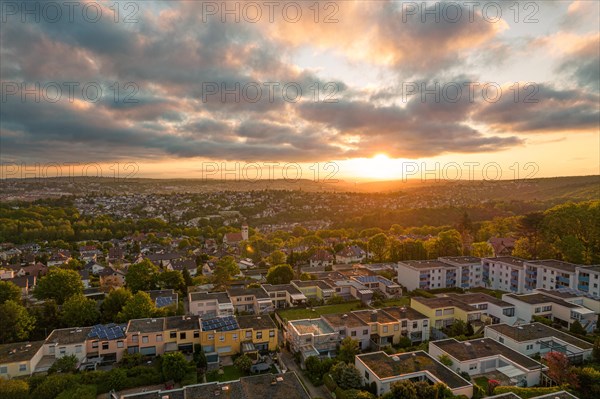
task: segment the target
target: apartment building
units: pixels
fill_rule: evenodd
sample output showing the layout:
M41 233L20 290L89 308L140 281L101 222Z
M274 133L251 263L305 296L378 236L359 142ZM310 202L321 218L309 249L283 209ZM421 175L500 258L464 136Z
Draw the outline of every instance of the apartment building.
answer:
M438 260L412 260L398 263L398 282L411 291L417 289L423 289L427 290L431 289L457 287L457 273L458 267Z
M23 342L0 345L0 378L9 379L17 377L22 377L31 376L42 358L44 341L36 341L32 342Z
M314 299L324 301L326 301L332 297L335 293L335 289L331 285L326 282L322 280L310 280L306 281L298 280L292 280L291 283L294 286L305 295L307 299Z
M257 288L231 288L227 290L230 299L236 311L240 312L258 314L264 314L273 311L275 308L274 304L269 295L261 286Z
M532 321L532 316L538 316L547 318L568 328L577 320L585 327L596 322L597 317L594 311L583 306L568 302L564 300L538 292L518 295L516 294L504 294L501 299L514 305L516 310L516 315L519 321L526 323Z
M449 297L436 297L432 298L412 297L410 307L421 313L430 319L432 326L438 329L450 326L456 319L469 323L480 322L483 311L460 300Z
M506 385L514 385L524 387L539 385L542 371L548 369L540 363L506 346L491 338L485 338L459 342L453 338L429 342L429 354L436 359L446 354L452 361L450 368L458 373L462 371L474 376L494 372L499 372L505 376Z
M452 266L456 267L456 273L457 287L467 289L474 287L479 287L483 286L483 268L481 262L481 258L469 256L459 256L457 257L441 257L437 259L440 261L446 263Z
M574 264L557 260L539 260L535 261L525 261L524 264L529 283L526 287L526 292L537 288L550 289L575 288L577 285L577 269L579 265Z
M278 309L303 305L306 303L307 298L298 288L291 284L278 284L280 285L263 284L262 287L267 292L275 306Z
M563 353L568 356L572 363L578 363L591 357L593 344L573 336L563 331L558 330L541 323L533 323L515 326L502 323L494 325L486 326L484 334L486 338L491 338L520 353L530 356L538 354L542 356L549 352L558 352Z
M597 298L600 298L600 265L589 267L578 267L576 273L577 290L584 292Z
M473 392L473 385L464 379L455 372L441 363L437 359L422 351L389 355L382 351L372 353L360 354L355 357L355 366L359 371L365 385L375 383L378 395L383 395L391 390L391 385L401 380L426 381L430 383L443 383L451 390L454 395L464 395L471 399Z
M235 310L227 292L188 292L189 308L189 313L194 315L207 317L222 316L234 316Z
M531 290L535 283L535 277L530 273L526 272L523 259L510 256L501 256L503 257L487 258L482 258L482 280L485 286L492 289L518 293L522 293L526 291Z

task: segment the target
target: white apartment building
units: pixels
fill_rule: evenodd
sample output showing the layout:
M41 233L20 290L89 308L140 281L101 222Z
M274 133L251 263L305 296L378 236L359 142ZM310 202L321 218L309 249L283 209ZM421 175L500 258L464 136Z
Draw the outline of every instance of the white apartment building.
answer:
M457 287L457 267L439 260L413 260L409 261L403 261L398 263L398 282L404 286L407 290L423 289L427 290L440 288Z

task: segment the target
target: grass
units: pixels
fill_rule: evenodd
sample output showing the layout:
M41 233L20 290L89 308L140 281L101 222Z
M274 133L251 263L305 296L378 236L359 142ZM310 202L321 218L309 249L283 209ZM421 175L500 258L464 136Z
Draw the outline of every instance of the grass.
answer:
M379 306L375 307L381 308L395 306L408 306L410 303L410 297L402 297L398 299L391 299L380 301L383 303Z
M207 382L212 382L216 381L223 382L228 381L237 380L241 377L247 376L246 374L236 367L232 365L230 366L223 366L223 374L207 374Z
M348 311L363 309L360 301L351 301L340 304L320 306L313 308L314 311L309 308L293 309L278 311L279 316L287 321L311 318L317 318L321 315L326 314L350 312Z

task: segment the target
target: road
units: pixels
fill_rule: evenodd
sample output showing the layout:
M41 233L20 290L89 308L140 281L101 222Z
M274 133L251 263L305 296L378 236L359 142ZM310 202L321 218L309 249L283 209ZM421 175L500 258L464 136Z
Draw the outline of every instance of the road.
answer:
M294 371L297 375L302 381L304 385L307 389L311 398L323 398L325 399L330 397L325 387L324 386L316 387L305 377L300 368L296 363L291 353L284 348L280 353L281 358L284 364L289 371Z

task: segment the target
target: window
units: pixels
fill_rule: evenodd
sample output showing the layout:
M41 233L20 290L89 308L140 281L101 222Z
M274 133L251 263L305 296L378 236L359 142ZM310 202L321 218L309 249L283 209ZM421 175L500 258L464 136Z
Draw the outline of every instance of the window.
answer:
M222 334L219 338L220 343L221 342L224 342L225 340L225 338Z
M163 337L162 334L157 334L156 339L157 342L161 342L163 341Z
M133 335L132 338L132 342L134 343L138 343L139 341L139 336L137 335Z
M183 340L186 339L187 335L186 332L180 332L179 337L179 338Z
M269 335L269 337L275 337L275 330L270 330Z
M368 335L369 334L369 330L368 329L364 329L363 331L363 335Z
M386 333L388 332L388 326L383 326L383 332Z
M102 345L102 349L104 350L108 350L109 348L109 342L103 342ZM78 347L77 349L79 349Z
M234 341L237 341L238 337L238 334L233 334L232 336Z
M402 322L402 328L406 328L407 326L407 322L408 321L404 320Z
M97 341L93 341L92 344L92 348L98 348L99 342Z
M251 339L252 337L252 330L248 330L247 332L246 330L246 339Z
M122 341L117 341L117 348L123 348L124 346L124 342Z
M194 331L193 333L193 337L195 338L199 338L199 331Z
M262 331L258 331L257 333L256 331L256 339L262 339Z
M65 355L66 353L66 347L63 347L59 348L59 353L61 356L61 357Z
M7 374L7 366L3 366L1 367L0 368L0 374Z
M147 336L142 336L142 343L148 343L149 341L149 337Z
M399 324L395 324L394 327L394 331L399 331L400 327Z
M22 372L26 371L27 369L27 364L20 364L19 367L19 371Z
M210 333L207 337L208 340L213 340L214 338L215 337L211 334Z
M368 381L369 379L369 375L367 371L365 371L364 377L366 378L364 379Z
M436 310L435 315L438 316L442 316L442 310Z
M418 329L418 322L416 321L414 321L412 327L412 329Z
M476 363L474 364L470 364L469 366L469 370L472 371L477 369L477 365Z
M172 339L176 339L177 335L177 332L175 331L171 331L170 334L170 338Z
M351 333L351 337L355 337L357 335L356 332L357 331L352 331Z
M534 345L533 344L529 344L526 346L526 350L533 350Z
M498 340L500 343L504 343L504 338L503 337L499 337Z

